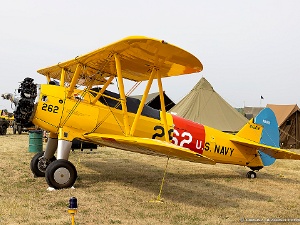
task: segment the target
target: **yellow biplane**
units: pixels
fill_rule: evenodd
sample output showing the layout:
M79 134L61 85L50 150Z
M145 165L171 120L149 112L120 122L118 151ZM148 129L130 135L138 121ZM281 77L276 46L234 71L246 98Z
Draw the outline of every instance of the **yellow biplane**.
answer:
M292 152L280 149L277 123L273 112L268 108L262 111L256 118L251 120L235 135L228 134L195 122L189 121L165 111L165 105L163 95L162 78L194 73L202 71L202 64L194 55L180 48L161 40L138 36L126 38L102 48L76 58L38 71L47 78L47 84L35 85L32 78L25 78L19 88L21 96L15 115L16 119L24 125L32 123L50 132L49 138L44 152L38 153L33 157L30 165L33 173L37 176L45 176L49 186L58 189L72 187L78 175L75 166L68 160L72 142L74 138L110 147L151 155L165 156L193 162L210 164L223 163L247 166L252 170L246 175L250 178L256 177L255 171L273 163L277 159L300 159L300 155ZM141 100L130 97L125 93L124 84L124 78L136 82L147 81L143 96ZM157 81L162 109L161 112L144 104L153 81ZM118 86L118 94L106 89L113 83Z

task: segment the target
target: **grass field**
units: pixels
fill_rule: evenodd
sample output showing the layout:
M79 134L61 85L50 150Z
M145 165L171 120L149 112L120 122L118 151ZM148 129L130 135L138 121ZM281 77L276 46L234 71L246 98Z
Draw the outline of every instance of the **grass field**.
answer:
M76 151L71 153L70 160L76 166L79 176L73 189L53 191L47 191L48 186L44 178L34 178L29 168L30 161L34 153L28 152L28 134L14 135L10 133L4 136L0 136L0 224L37 224L58 224L62 225L71 224L71 218L67 211L70 198L74 196L78 199L78 211L74 218L77 225L88 224L236 224L246 223L256 224L253 219L265 221L258 224L269 224L268 220L280 221L293 220L299 219L299 222L289 222L288 224L300 224L300 173L300 161L277 160L274 165L265 168L258 173L257 179L251 180L244 178L249 169L243 167L228 165L218 165L214 166L187 162L176 160L170 160L164 186L162 193L163 203L151 202L158 194L167 159L122 151L104 147L93 150Z

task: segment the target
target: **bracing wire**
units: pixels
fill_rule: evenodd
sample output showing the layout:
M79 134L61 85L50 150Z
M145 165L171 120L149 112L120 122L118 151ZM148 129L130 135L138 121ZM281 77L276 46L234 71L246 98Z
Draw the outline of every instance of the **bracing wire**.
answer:
M95 127L91 132L92 133L96 131L105 121L109 116L111 113L114 116L115 120L120 128L123 134L125 135L124 129L123 131L121 124L118 121L111 108L112 107L108 107L110 111L106 114L103 118ZM136 82L130 90L126 93L126 97L130 96L131 93L140 85L141 81L137 82ZM120 106L121 102L119 101L115 106L114 108L116 109L117 108ZM117 80L116 83L118 83ZM107 102L106 103L108 106Z

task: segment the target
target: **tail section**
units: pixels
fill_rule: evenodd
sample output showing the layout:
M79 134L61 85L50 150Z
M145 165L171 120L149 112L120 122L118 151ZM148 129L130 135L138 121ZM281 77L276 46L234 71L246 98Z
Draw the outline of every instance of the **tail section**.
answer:
M278 125L277 120L273 111L269 108L265 108L253 119L248 122L236 135L236 136L258 143L262 145L276 147L274 148L279 148L279 136ZM259 151L264 166L268 166L274 163L276 159L265 153L260 150Z
M240 132L232 137L231 141L235 143L257 149L259 151L261 160L264 166L268 166L274 163L276 159L287 159L300 160L300 154L279 148L279 134L277 121L274 112L269 108L265 108L252 120L251 120L242 128Z

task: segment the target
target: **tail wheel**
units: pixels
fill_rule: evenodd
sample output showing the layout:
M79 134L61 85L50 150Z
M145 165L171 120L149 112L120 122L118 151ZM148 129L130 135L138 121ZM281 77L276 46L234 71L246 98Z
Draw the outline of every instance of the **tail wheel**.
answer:
M61 159L60 159L53 162L47 167L45 175L46 180L49 186L54 188L57 189L69 188L73 186L77 178L77 172L75 167L72 163L67 160Z
M44 152L39 152L33 157L30 164L30 168L33 173L36 177L45 177L45 173L46 169L50 164L52 162L56 160L56 157L54 156L49 160L44 158Z
M253 171L249 171L246 176L248 177L246 178L252 179L256 178L256 173Z

